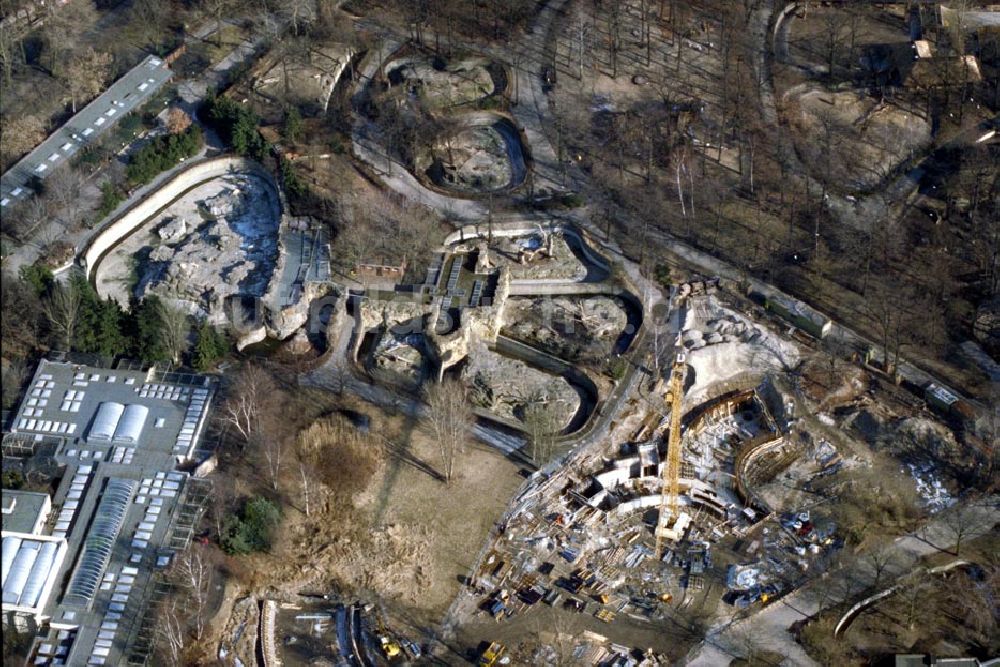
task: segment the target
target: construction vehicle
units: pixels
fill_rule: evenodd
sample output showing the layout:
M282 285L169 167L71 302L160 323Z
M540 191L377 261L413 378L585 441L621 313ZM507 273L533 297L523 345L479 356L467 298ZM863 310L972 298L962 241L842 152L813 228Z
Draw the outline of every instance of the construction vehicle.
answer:
M379 637L382 650L386 657L390 660L400 655L401 651L400 645L384 636Z
M498 642L491 642L488 647L484 650L480 656L478 664L482 667L492 667L500 661L506 652L506 647Z
M595 617L602 621L606 623L611 623L615 619L616 615L613 611L602 609L595 613Z
M681 514L678 508L679 484L681 461L681 444L680 423L682 416L682 402L686 369L686 359L683 352L678 352L672 366L668 389L664 400L670 403L670 421L667 446L667 464L662 467L661 503L656 531L656 553L658 558L663 557L665 540L674 541L679 540L690 520L686 514Z

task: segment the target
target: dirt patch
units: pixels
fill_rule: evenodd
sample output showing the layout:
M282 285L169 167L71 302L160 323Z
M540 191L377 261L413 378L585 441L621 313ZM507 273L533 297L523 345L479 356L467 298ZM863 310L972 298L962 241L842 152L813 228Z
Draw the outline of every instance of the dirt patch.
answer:
M807 398L818 406L818 410L827 411L849 403L865 392L869 385L869 377L865 371L854 365L849 365L831 355L814 355L805 361L801 370L803 381L803 390Z
M814 175L846 189L867 190L879 184L900 164L910 156L925 149L931 143L931 126L927 121L912 113L853 92L832 93L813 89L807 89L799 93L791 92L786 95L784 112L795 131L796 147L804 162L814 167Z
M446 127L426 149L415 151L414 166L417 174L430 180L435 186L459 193L482 193L500 191L520 185L525 180L526 172L524 152L518 132L511 122L502 117L476 114L473 118L462 118L452 127Z
M505 84L505 79L499 66L484 57L470 56L446 60L439 56L421 55L403 57L392 61L385 67L386 77L398 96L421 103L428 110L439 110L470 105L503 91Z
M492 524L501 514L520 483L517 467L492 450L472 445L457 458L453 480L446 485L438 472L439 452L435 443L411 421L399 415L388 415L359 400L345 398L344 405L371 418L370 432L379 434L385 448L385 461L352 503L313 489L312 513L306 518L301 507L301 495L290 464L282 487L287 496L280 535L275 539L272 553L251 555L241 559L247 585L274 597L294 597L300 592L338 590L349 596L378 597L413 623L425 627L438 623L459 590L460 578L470 570Z
M283 100L311 113L325 112L331 95L353 54L353 49L344 44L330 43L312 47L290 58L277 62L254 82L255 91L274 100Z
M495 237L490 247L490 261L498 268L506 266L510 271L512 280L543 280L547 279L582 280L587 274L587 267L578 257L561 234L552 234L540 231L536 234L529 234L517 237Z
M565 378L553 375L534 368L520 360L504 356L481 345L478 349L471 351L468 360L462 371L462 378L470 388L475 403L503 419L519 421L524 419L526 407L531 403L542 401L548 406L553 424L560 430L566 427L580 408L581 400L576 390Z

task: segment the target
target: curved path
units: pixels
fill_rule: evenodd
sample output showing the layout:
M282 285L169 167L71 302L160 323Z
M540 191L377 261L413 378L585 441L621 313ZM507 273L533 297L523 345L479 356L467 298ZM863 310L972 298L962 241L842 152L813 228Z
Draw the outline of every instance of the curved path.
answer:
M748 635L758 650L770 650L786 656L782 665L811 666L818 664L808 656L789 630L792 625L815 615L824 609L838 604L859 594L876 579L875 566L870 559L858 558L818 579L813 579L797 590L746 618L717 624L710 629L703 644L693 650L686 660L685 665L701 667L715 667L728 664L732 659L744 655ZM920 530L898 538L889 547L891 558L881 576L900 577L913 570L920 558L952 548L955 541L954 531L948 525L955 508L941 512ZM974 516L963 519L990 528L1000 520L1000 496L989 496L971 508Z

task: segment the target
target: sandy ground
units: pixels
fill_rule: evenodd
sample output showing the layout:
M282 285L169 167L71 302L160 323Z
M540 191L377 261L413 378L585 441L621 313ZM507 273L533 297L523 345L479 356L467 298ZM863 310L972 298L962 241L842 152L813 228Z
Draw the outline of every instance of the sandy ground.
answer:
M584 298L559 297L550 299L513 297L508 300L506 320L513 322L503 329L503 334L523 341L556 356L573 361L579 360L592 363L599 363L613 353L617 338L628 324L626 311L614 300L604 296Z
M518 237L496 237L490 248L490 257L495 267L508 266L513 280L581 280L586 276L587 268L568 245L563 237L557 235L553 240L553 256L541 256L525 264L519 262L519 253L522 248L535 249L542 243L543 233Z
M688 372L688 393L684 401L692 406L706 399L717 385L740 379L748 373L755 375L771 372L786 372L796 366L801 354L797 346L766 327L760 325L718 301L715 297L690 299L684 327L685 343L696 337L698 346L689 349L687 356Z
M397 417L386 423L391 450L395 450L383 471L374 479L369 491L358 503L363 510L371 513L372 526L399 524L418 530L427 547L429 559L425 582L415 600L399 601L404 609L426 623L438 623L459 590L461 578L469 573L493 523L499 518L522 481L517 466L499 455L496 451L479 445L471 445L456 459L454 476L449 484L438 479L437 473L441 469L437 447L427 435Z
M467 57L448 62L442 70L434 66L431 57L418 55L414 57L405 57L394 60L384 67L394 85L403 87L396 94L418 99L428 107L435 110L468 105L495 93L494 81L488 70L489 60L479 57Z
M551 422L561 430L567 427L580 408L581 398L574 386L565 378L538 369L521 360L506 356L482 346L471 349L460 375L475 397L486 393L480 389L484 386L489 387L489 398L479 402L474 397L472 401L503 419L524 422L524 408L540 398L544 400Z

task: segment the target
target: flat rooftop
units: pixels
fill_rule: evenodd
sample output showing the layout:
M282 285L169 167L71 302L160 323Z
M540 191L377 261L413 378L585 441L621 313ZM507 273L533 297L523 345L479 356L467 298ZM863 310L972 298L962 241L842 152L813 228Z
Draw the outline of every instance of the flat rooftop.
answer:
M85 107L0 177L0 210L28 198L34 193L29 186L33 177L44 179L83 147L94 142L112 127L118 120L136 109L156 93L159 88L171 78L172 73L162 60L154 56L149 56L117 80L103 93Z
M45 600L37 601L31 613L43 627L31 653L31 664L110 665L145 662L148 655L149 600L155 589L157 570L167 566L177 552L187 547L204 498L204 486L176 467L200 456L196 452L217 381L211 376L144 370L126 364L110 369L42 359L16 414L11 433L4 438L5 450L25 455L51 455L63 469L61 481L52 498L52 516L38 539L62 541L65 557L52 565L44 581L55 582ZM24 595L18 579L5 591L5 609L16 611L7 600Z
M207 416L215 381L208 376L184 374L159 374L154 371L92 368L69 363L42 360L25 397L13 420L11 432L30 437L54 437L67 445L58 451L60 463L71 459L100 461L107 457L121 463L130 463L138 452L146 464L161 468L171 468L174 461L192 458Z
M47 493L2 489L2 531L31 534L43 524L51 506L51 502Z

